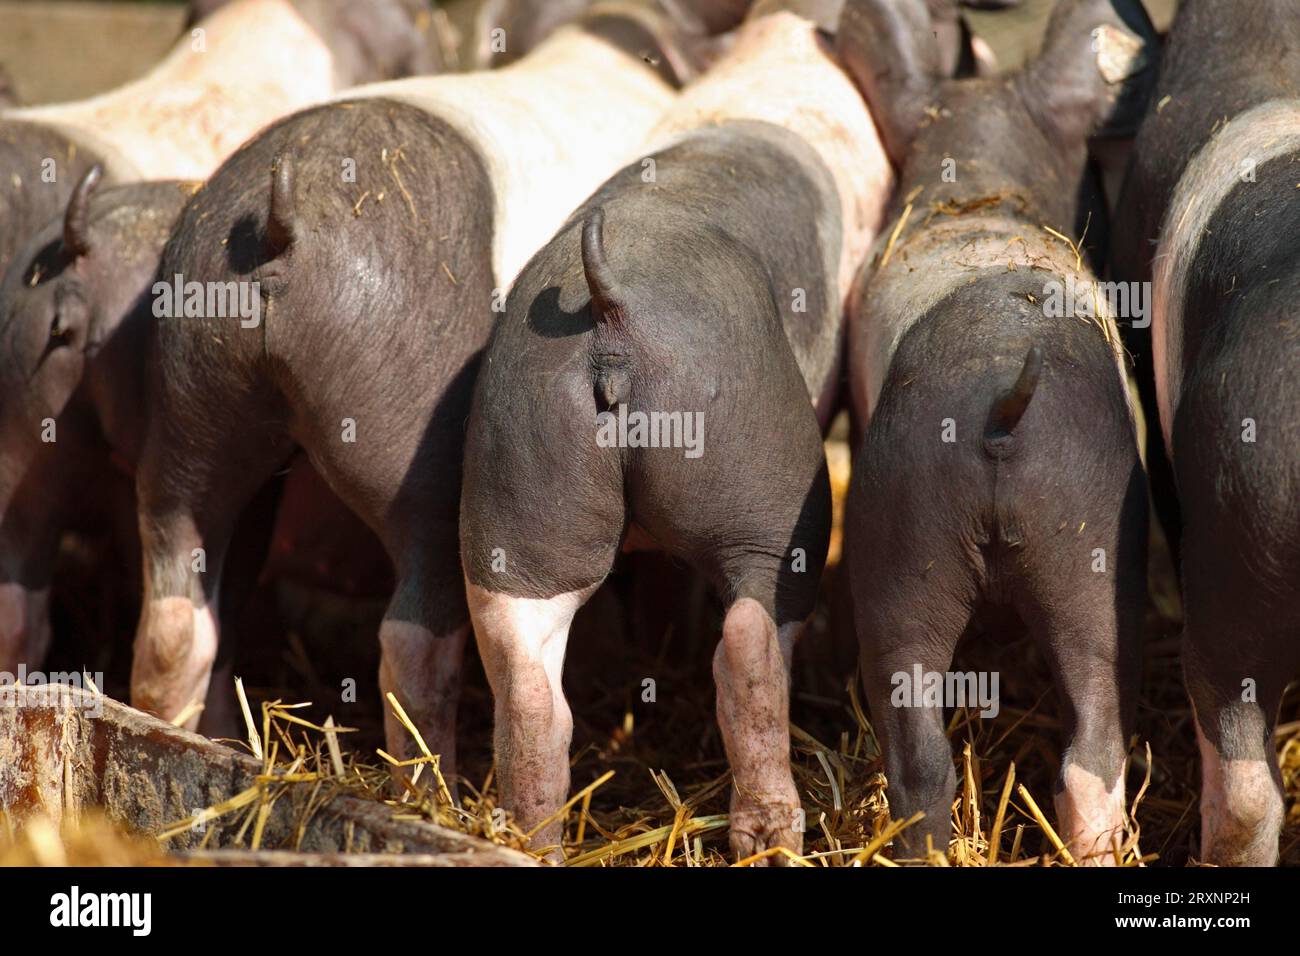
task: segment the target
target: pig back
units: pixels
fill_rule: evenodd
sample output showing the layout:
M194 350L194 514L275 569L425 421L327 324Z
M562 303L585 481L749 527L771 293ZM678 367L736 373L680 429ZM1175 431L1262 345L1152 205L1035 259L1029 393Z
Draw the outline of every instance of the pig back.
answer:
M893 174L865 102L811 22L783 11L746 22L732 50L706 74L688 88L654 130L655 144L667 145L694 130L730 121L750 120L768 123L792 132L809 145L831 175L841 211L842 232L839 261L834 269L841 303L847 295L856 269L872 245L893 183Z
M495 72L411 79L370 85L341 96L340 100L379 97L411 104L447 122L469 141L486 162L494 191L494 271L501 287L508 287L530 256L547 241L570 213L602 180L643 153L649 130L673 100L674 92L645 65L578 27L565 27L524 59Z

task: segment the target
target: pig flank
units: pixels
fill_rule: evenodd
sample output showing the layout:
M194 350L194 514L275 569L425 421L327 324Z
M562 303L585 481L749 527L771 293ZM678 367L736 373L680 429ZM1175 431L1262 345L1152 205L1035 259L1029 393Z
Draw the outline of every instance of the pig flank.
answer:
M159 277L182 276L187 283L257 282L264 300L261 326L247 331L214 315L158 320L152 330L151 418L138 478L147 586L132 677L132 703L170 718L203 686L226 542L232 520L256 489L300 446L343 501L379 535L396 567L397 583L380 630L382 690L396 694L451 779L455 762L455 721L462 651L469 632L458 549L457 517L465 426L474 377L494 320L493 304L531 253L599 181L626 161L673 95L648 67L577 26L569 26L517 63L488 74L423 78L363 87L275 124L236 152L186 206L165 251ZM411 734L391 718L385 730L392 754L413 756ZM193 547L205 548L209 572L200 583L187 568Z
M476 388L468 430L461 512L461 546L476 637L496 701L495 749L504 802L527 827L550 817L567 796L571 718L561 685L561 669L572 616L608 573L630 528L705 574L728 606L714 663L719 723L734 774L730 841L737 856L800 844L788 750L788 669L794 641L812 608L829 535L829 493L819 417L830 415L839 378L841 306L856 257L869 246L892 178L869 114L810 20L761 4L742 28L730 52L686 91L656 130L650 155L606 181L520 274L492 339ZM591 440L600 416L668 414L700 410L705 453L696 458L635 444ZM551 823L536 838L553 846L559 829ZM525 511L512 503L526 500L548 503ZM492 565L494 549L509 555L503 567Z
M1124 190L1126 243L1116 248L1116 274L1154 278L1151 366L1143 368L1144 396L1153 394L1181 508L1181 567L1185 615L1183 663L1202 759L1200 860L1217 865L1274 865L1285 806L1273 733L1283 689L1300 671L1300 461L1294 440L1300 432L1300 338L1294 334L1295 304L1300 297L1300 206L1296 170L1300 155L1300 19L1288 0L1222 4L1185 0L1173 24L1157 94L1163 106L1142 124Z
M1081 253L1051 233L1080 235L1091 200L1085 175L1088 137L1138 108L1149 75L1141 44L1144 17L1135 3L1069 0L1057 4L1040 57L1015 77L940 83L924 0L860 0L847 5L838 42L873 108L892 158L903 167L891 228L857 278L849 308L849 370L857 445L845 532L865 690L884 752L891 814L899 820L923 811L926 818L900 835L904 856L921 856L927 839L946 847L955 776L941 708L890 708L891 676L900 672L944 673L960 636L972 623L1008 613L1027 629L1050 660L1069 713L1057 802L1058 823L1076 856L1095 863L1111 860L1111 839L1123 824L1122 767L1137 691L1137 642L1144 608L1146 498L1117 332L1104 300L1064 314L1043 296L1044 283L1091 289L1095 281ZM1109 32L1129 56L1116 83L1104 78L1091 37ZM1096 573L1096 554L1107 556L1106 573Z

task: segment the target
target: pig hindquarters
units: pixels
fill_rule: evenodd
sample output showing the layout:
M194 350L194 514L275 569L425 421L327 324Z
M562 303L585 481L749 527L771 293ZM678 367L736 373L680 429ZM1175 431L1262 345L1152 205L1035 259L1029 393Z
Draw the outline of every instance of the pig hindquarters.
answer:
M1223 5L1187 0L1173 25L1158 95L1166 106L1148 117L1138 138L1127 194L1144 200L1136 212L1135 245L1151 250L1153 268L1152 348L1161 428L1170 454L1183 517L1182 577L1185 614L1183 664L1202 758L1201 859L1219 865L1274 865L1284 813L1282 782L1273 737L1279 704L1287 683L1300 672L1300 358L1295 306L1300 294L1300 14L1289 1Z
M88 482L110 453L132 466L143 438L146 305L135 301L147 292L169 229L184 199L176 184L163 181L103 188L90 199L99 182L186 174L203 175L252 132L272 118L330 94L336 85L425 65L427 19L405 0L326 1L295 4L285 0L240 0L227 5L179 43L166 60L142 79L86 101L5 113L0 127L0 274L10 273L0 297L0 643L0 659L39 667L49 635L47 614L50 567L60 533L74 517L94 518L91 496L77 493L75 475Z
M789 768L788 677L792 646L812 609L829 534L830 500L818 410L829 413L838 377L842 301L856 260L869 245L891 178L866 107L808 21L782 12L749 22L730 54L687 91L659 128L668 145L621 172L599 189L520 275L484 360L468 430L461 518L462 553L476 638L495 697L495 752L504 803L526 830L552 818L567 796L572 720L560 677L572 617L608 573L625 538L646 541L688 562L709 578L728 607L714 661L720 727L734 776L730 841L737 856L801 847L800 806ZM652 448L616 423L650 415L677 422L676 438L660 430ZM534 838L558 857L561 822L554 818Z
M915 858L948 848L955 773L944 717L944 704L974 706L974 699L937 701L907 689L915 674L946 676L958 640L975 619L1010 612L1028 629L1049 662L1061 699L1065 743L1056 798L1059 827L1076 860L1113 863L1115 841L1123 836L1125 744L1135 710L1145 578L1146 495L1116 330L1102 302L1094 313L1064 309L1064 288L1088 289L1094 280L1077 251L1045 230L1073 231L1087 143L1116 94L1100 77L1090 37L1121 29L1109 2L1066 2L1057 7L1041 58L1010 80L934 83L934 53L921 2L868 0L847 10L839 41L904 172L889 240L862 269L849 308L849 368L855 416L861 434L846 513L846 546L861 653L862 680L884 755L891 816L901 821L925 814L897 837L900 856Z
M461 657L469 626L458 555L457 514L465 423L477 360L495 319L494 307L523 261L595 184L625 161L670 100L671 92L642 64L577 28L566 28L520 63L495 73L382 84L280 122L235 154L186 207L163 259L163 279L258 283L261 319L253 327L211 315L160 318L155 322L151 417L138 477L146 589L132 681L133 702L166 717L203 692L217 639L212 603L220 588L223 555L233 519L249 496L300 445L337 494L381 537L396 567L397 586L381 628L381 687L396 694L449 775L454 765L454 720ZM407 732L389 716L389 752L399 756L415 750ZM207 573L194 573L191 554L206 551Z

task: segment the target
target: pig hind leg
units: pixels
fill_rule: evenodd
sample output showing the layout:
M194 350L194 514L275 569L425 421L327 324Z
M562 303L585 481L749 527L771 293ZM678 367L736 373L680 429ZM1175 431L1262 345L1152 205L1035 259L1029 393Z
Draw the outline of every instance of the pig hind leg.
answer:
M512 462L496 461L485 471L474 470L484 459L469 450L461 529L466 591L478 649L494 698L494 754L502 802L525 832L535 829L532 847L549 848L552 861L561 861L562 820L550 819L566 800L570 781L569 754L573 722L561 681L569 631L575 614L613 567L623 529L621 490L616 481L592 484L584 495L561 498L537 494L537 500L556 501L556 508L538 508L528 516L526 529L486 504L514 494L509 487L528 467L513 469ZM577 449L578 468L589 465ZM525 447L514 445L511 453L525 455Z
M1044 585L1054 590L1050 596L1031 596L1019 611L1048 661L1061 703L1064 747L1055 794L1056 817L1061 834L1076 861L1085 865L1112 865L1124 837L1125 811L1124 771L1128 736L1132 728L1138 680L1141 603L1117 598L1105 574L1096 574L1098 580L1079 582L1073 574L1070 595L1060 593L1061 580L1051 580ZM1145 563L1136 559L1112 570L1112 574L1136 581L1145 581Z
M1271 866L1277 863L1279 835L1284 815L1283 787L1273 738L1277 711L1288 678L1300 668L1299 623L1283 614L1260 613L1262 604L1240 596L1245 592L1208 567L1195 523L1188 524L1188 557L1184 569L1186 605L1183 658L1185 682L1192 702L1202 765L1201 821L1201 860L1218 865ZM1224 555L1227 549L1219 548L1208 554Z
M739 860L771 850L801 851L804 816L790 768L789 718L790 668L794 644L807 622L815 602L830 531L830 492L823 447L811 408L804 424L790 422L782 435L784 447L727 448L725 465L693 477L694 463L668 459L669 451L645 452L636 467L633 518L668 549L688 559L714 582L728 607L713 660L719 726L733 776L729 843ZM789 858L777 851L756 861L761 865L783 865ZM746 502L746 509L715 510L718 501ZM749 435L759 432L740 425L736 432Z
M135 644L130 690L133 705L170 720L191 701L204 701L218 649L219 629L217 610L222 569L238 516L266 480L291 455L292 443L283 433L255 429L250 423L266 420L265 407L235 408L230 400L233 389L211 413L186 409L202 425L189 428L172 417L175 402L157 401L137 479L145 594ZM186 723L195 728L197 716Z
M386 696L391 693L397 699L432 753L440 757L439 768L454 795L455 791L456 751L456 715L460 695L462 665L470 628L460 567L457 528L453 519L437 523L420 535L402 534L400 547L393 547L394 530L385 535L399 573L395 591L379 630L381 652L379 682L384 699L385 737L390 754L402 760L422 756L419 746L395 714Z
M569 630L575 614L597 586L538 599L490 590L467 580L467 592L479 651L494 697L494 754L502 801L525 833L533 830L532 847L549 849L551 861L562 862L562 819L550 819L566 800L570 783L569 757L573 720L562 686L562 673Z
M856 626L859 638L861 682L882 752L891 819L905 822L921 812L922 818L904 829L895 840L895 859L924 860L930 849L945 853L951 837L951 810L956 788L956 776L950 743L946 733L943 702L933 707L913 685L918 666L922 674L944 674L949 668L956 647L969 622L976 595L968 562L954 551L945 558L927 554L923 593L911 591L897 561L915 549L900 537L910 533L887 522L875 523L864 513L868 525L854 526L855 539L861 546L850 556ZM859 533L859 529L871 526L877 533ZM924 540L939 541L938 535L921 535ZM866 512L872 505L858 501Z
M1300 569L1300 512L1295 499L1296 451L1283 437L1243 444L1239 431L1241 416L1266 408L1277 422L1300 421L1300 413L1282 385L1284 376L1241 376L1240 354L1216 357L1209 351L1181 397L1173 428L1174 463L1185 516L1182 574L1185 611L1183 662L1185 682L1193 706L1202 763L1200 859L1219 865L1276 865L1285 805L1273 730L1287 682L1300 672L1300 610L1296 600Z

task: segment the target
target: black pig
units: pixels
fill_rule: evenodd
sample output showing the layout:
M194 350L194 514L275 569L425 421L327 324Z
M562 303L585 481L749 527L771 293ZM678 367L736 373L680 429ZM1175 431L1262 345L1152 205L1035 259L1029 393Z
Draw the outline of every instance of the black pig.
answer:
M1282 692L1300 670L1300 363L1300 330L1295 317L1300 281L1300 10L1291 0L1220 2L1185 0L1172 27L1153 109L1140 129L1123 194L1117 264L1128 276L1153 280L1151 342L1154 387L1164 445L1170 455L1182 516L1181 566L1185 615L1183 662L1202 758L1202 860L1223 866L1276 864L1285 799L1272 736Z
M231 0L180 39L169 55L147 75L112 91L83 101L9 111L0 117L0 275L19 245L65 210L74 185L96 162L104 167L106 183L175 179L201 180L252 133L278 117L321 100L347 85L437 69L437 43L427 6L417 0Z
M462 555L478 646L495 696L495 751L504 804L529 828L551 817L567 797L572 720L560 679L572 617L609 572L621 547L648 545L685 559L710 580L728 608L714 662L720 727L734 773L730 842L737 856L773 851L764 860L778 863L801 846L800 807L789 766L788 671L793 644L813 607L830 531L830 495L821 436L839 387L842 304L855 267L870 246L892 179L869 113L814 21L760 2L729 53L687 91L659 128L660 148L645 161L625 169L598 190L521 274L487 352L470 417L461 510ZM554 821L537 834L543 845L556 845L561 825ZM654 417L655 441L631 421Z
M1064 704L1066 747L1056 793L1059 823L1076 856L1108 862L1112 838L1123 825L1126 735L1134 713L1145 578L1146 494L1116 330L1107 311L1051 313L1052 291L1093 281L1077 249L1060 237L1076 228L1089 135L1140 105L1146 71L1142 51L1149 27L1138 3L1066 0L1056 7L1041 56L1017 76L940 84L934 78L937 56L922 1L865 0L847 5L839 37L845 60L866 94L892 157L904 170L888 236L858 277L850 307L849 370L854 416L860 436L847 510L846 544L865 688L883 750L892 816L926 815L898 837L903 855L922 855L928 838L940 852L948 845L955 776L940 703L904 691L915 675L945 675L958 640L972 620L994 609L1010 610L1029 628L1051 663Z

